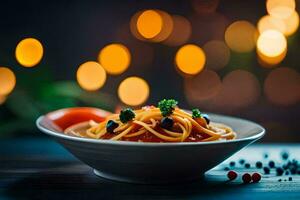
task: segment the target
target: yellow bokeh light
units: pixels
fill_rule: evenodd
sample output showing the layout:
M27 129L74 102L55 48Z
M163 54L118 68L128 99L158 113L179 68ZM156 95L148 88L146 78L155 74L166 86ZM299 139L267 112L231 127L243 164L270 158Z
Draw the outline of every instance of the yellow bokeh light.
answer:
M130 64L131 59L131 55L130 52L127 47L121 44L111 44L106 46L99 52L98 59L99 63L103 66L107 73L116 75L122 73L127 69Z
M271 30L276 30L280 32L284 33L286 29L286 25L285 25L284 21L278 18L275 18L269 15L266 15L261 18L258 23L258 29L261 35L264 31Z
M246 21L237 21L233 23L226 29L225 34L225 40L230 49L237 52L248 52L254 49L255 45L256 35L257 37L257 31L255 27L250 22Z
M295 10L291 16L286 19L282 19L273 17L271 15L267 15L261 18L258 23L258 29L260 33L262 33L267 30L276 30L282 33L287 36L289 36L296 32L299 26L299 16L297 12Z
M283 34L278 31L274 30L267 30L260 35L257 41L257 51L263 55L269 57L275 57L279 56L284 52L286 51L287 47L287 43L286 39Z
M106 73L104 69L99 63L93 61L89 61L80 65L77 71L77 80L80 86L84 89L90 91L94 91L100 89L104 84L106 80Z
M41 60L43 56L43 47L41 43L36 39L32 38L26 38L19 42L17 46L15 51L15 55L17 60L22 66L27 67L32 67L38 64Z
M295 0L267 0L266 5L267 11L271 16L282 19L286 19L290 17L295 10L296 5Z
M129 77L122 81L119 86L118 91L119 98L120 98L122 102L128 105L135 106L139 105L143 103L147 100L149 96L150 90L148 83L143 79L138 77Z
M14 72L12 71L8 68L4 67L0 67L0 96L5 96L12 92L16 84L16 78Z
M158 12L154 10L146 10L140 14L137 20L137 29L138 31L144 38L149 39L153 38L158 35L161 31L163 27L163 21L162 17L159 12Z
M199 47L195 45L191 44L189 44L182 46L177 52L175 58L175 62L178 68L183 72L187 74L193 75L198 73L203 70L206 61L206 57L204 51Z

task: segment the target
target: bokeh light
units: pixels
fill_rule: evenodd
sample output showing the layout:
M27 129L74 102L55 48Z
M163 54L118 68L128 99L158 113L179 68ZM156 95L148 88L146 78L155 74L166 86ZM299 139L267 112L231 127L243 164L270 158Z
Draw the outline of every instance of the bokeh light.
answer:
M204 51L199 47L197 45L189 44L181 47L177 52L175 58L175 62L180 71L184 72L186 74L193 75L199 73L204 67L206 59Z
M188 41L191 35L192 31L191 24L185 17L177 15L173 15L172 17L173 21L173 30L169 36L164 42L164 44L171 46L177 46L182 45Z
M134 37L140 40L145 40L141 34L139 32L137 28L137 21L139 17L143 12L141 11L139 11L133 15L130 20L130 25L129 23L131 33Z
M163 26L163 19L160 13L155 10L146 10L139 15L137 21L137 29L140 34L145 38L147 39L151 39L158 35L162 30Z
M143 79L138 77L130 77L128 78L127 78L121 82L118 89L118 93L119 97L123 103L124 103L131 106L137 106L143 103L147 100L149 96L150 90L148 83Z
M281 62L284 58L286 54L287 48L287 43L286 39L283 34L278 31L274 30L267 30L260 35L257 41L257 52L260 59L268 64L273 65L275 65Z
M266 5L267 11L270 15L275 17L278 18L282 19L286 19L292 15L292 14L295 10L296 5L295 0L267 0Z
M219 2L219 0L193 0L191 1L193 9L199 14L206 14L215 12L218 6Z
M32 38L26 38L19 42L17 46L15 51L15 55L17 60L22 66L27 67L32 67L38 64L41 60L43 56L43 47L41 43L36 39Z
M99 63L93 61L89 61L80 65L77 71L77 80L80 86L84 89L90 91L94 91L100 89L104 84L106 80L106 73L104 69Z
M8 68L4 67L0 67L0 96L5 96L12 92L16 84L16 78L14 72L12 71Z
M257 35L257 31L254 25L247 21L237 21L233 23L226 29L225 34L225 40L230 49L237 52L248 52L254 49Z
M276 105L284 105L282 106L294 105L300 101L300 75L296 70L289 68L285 67L281 67L271 71L268 75L264 83L264 93L268 100L272 103Z
M203 101L210 99L218 94L221 88L221 80L217 73L211 70L203 70L203 71L195 76L191 77L185 78L184 83L185 93L187 98L191 104L197 105Z
M0 105L4 104L4 103L6 100L6 96L0 96Z
M256 77L251 73L247 71L243 70L236 70L229 73L223 78L222 85L222 89L220 92L212 102L214 103L213 105L217 110L221 110L227 112L232 112L236 110L241 109L254 104L258 99L260 95L260 86L258 81Z
M174 25L174 23L172 17L166 12L159 10L156 11L161 15L163 21L163 25L161 30L159 34L150 40L153 42L161 42L167 39L173 31Z
M260 33L262 33L267 30L272 30L270 29L276 30L282 33L287 36L289 36L295 33L297 30L299 26L299 16L297 12L295 10L291 16L286 19L282 19L273 17L269 15L267 15L261 18L258 23L258 29Z
M103 66L107 73L115 75L123 73L126 70L130 64L131 58L131 56L130 52L127 47L121 44L112 44L105 46L99 53L98 58L98 62Z
M230 59L230 50L226 44L222 41L217 40L214 40L207 42L203 47L206 57L206 62L205 66L210 69L217 70L221 69L222 68L227 65Z

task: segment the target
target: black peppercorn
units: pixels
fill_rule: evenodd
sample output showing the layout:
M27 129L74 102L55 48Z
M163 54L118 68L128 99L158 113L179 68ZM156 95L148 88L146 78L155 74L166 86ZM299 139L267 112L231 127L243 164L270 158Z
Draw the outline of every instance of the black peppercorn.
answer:
M284 172L284 171L281 167L277 167L276 170L276 172L277 176L281 176Z
M109 120L106 125L106 129L108 133L114 133L114 129L116 129L119 125L119 124L112 120Z
M267 167L263 167L264 173L266 174L270 174L270 169Z
M274 168L275 166L275 162L273 161L269 161L269 166L270 168Z
M173 126L174 122L172 118L170 117L164 117L163 119L162 117L161 123L162 124L160 124L162 128L169 129L171 129Z
M245 168L250 168L250 164L248 163L246 163L245 166Z
M235 162L233 161L232 161L229 163L230 167L234 167L235 166Z
M262 168L263 165L262 162L258 161L256 163L256 167L258 168Z

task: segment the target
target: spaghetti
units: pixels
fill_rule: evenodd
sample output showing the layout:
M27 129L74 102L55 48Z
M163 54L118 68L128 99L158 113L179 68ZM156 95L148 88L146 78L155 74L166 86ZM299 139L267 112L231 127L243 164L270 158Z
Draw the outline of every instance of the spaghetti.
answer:
M82 134L75 134L82 137L87 137L97 139L102 139L147 142L202 142L222 140L230 140L236 138L236 134L230 127L223 124L215 123L211 122L205 117L199 113L196 112L192 114L181 109L176 106L177 101L174 107L167 104L163 107L147 106L137 110L133 110L129 109L121 111L120 115L116 114L110 115L103 121L99 123L92 121L88 122L90 127Z

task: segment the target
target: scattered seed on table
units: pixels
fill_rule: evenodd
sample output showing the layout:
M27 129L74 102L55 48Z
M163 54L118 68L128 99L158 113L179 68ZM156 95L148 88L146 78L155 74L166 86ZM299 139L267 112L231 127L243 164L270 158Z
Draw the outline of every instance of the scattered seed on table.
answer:
M256 172L252 174L252 181L255 182L255 183L260 181L261 179L261 175L258 173Z
M279 176L283 175L284 171L281 167L277 167L276 170L276 175Z
M273 161L269 161L269 166L270 168L274 168L275 166L275 162Z
M279 182L283 181L281 180L283 179L278 179Z
M289 175L289 171L285 171L285 175Z
M266 153L265 152L263 156L265 159L269 157L270 156Z
M283 160L287 160L289 156L288 152L284 151L281 153L281 156Z
M266 167L263 167L264 173L266 174L270 174L270 168Z
M245 166L245 168L250 168L250 164L248 163L246 163Z
M237 173L234 171L232 170L227 173L227 178L228 176L229 180L233 180L237 178Z
M290 178L287 180L292 181L292 177L288 177Z
M244 159L240 159L239 162L242 166L245 162L245 160Z
M235 162L233 161L232 161L229 163L230 167L234 167L235 166Z
M231 169L229 167L225 167L224 169L225 171L229 171Z
M243 173L242 179L244 183L250 183L251 181L251 175L249 173L245 173L244 175Z
M257 169L258 168L262 168L263 165L261 161L257 161L256 164Z

